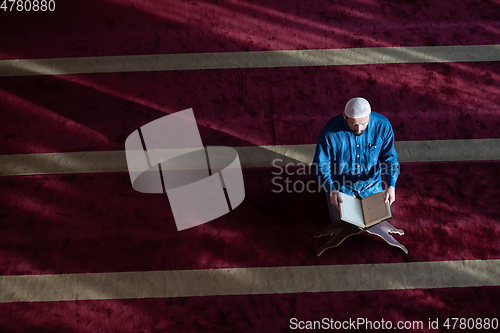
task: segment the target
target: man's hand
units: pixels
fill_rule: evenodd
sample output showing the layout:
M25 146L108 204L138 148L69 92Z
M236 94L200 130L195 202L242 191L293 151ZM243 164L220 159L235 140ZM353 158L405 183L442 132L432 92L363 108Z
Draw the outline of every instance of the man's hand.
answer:
M330 200L332 205L334 205L340 212L340 207L339 209L340 203L344 202L343 201L340 195L340 191L334 190L330 192Z
M385 191L385 202L389 202L391 205L395 200L395 187L393 186L389 186Z

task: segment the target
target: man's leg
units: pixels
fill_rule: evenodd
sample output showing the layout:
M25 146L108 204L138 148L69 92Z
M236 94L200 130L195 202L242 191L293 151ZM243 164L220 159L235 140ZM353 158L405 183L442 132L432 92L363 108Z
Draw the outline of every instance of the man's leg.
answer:
M326 229L320 232L315 233L315 237L318 238L324 236L333 236L318 250L316 255L319 257L324 251L328 249L333 248L339 245L347 238L354 235L361 233L363 230L351 224L344 222L340 220L340 213L338 209L331 203L329 194L326 195L328 208L330 213L330 217L332 222Z
M331 220L333 222L339 221L340 219L340 213L338 209L331 203L330 196L327 192L326 194L326 198Z
M331 223L327 228L320 232L316 232L314 236L317 238L324 236L331 236L336 232L334 231L339 231L338 227L343 227L343 224L340 219L340 213L338 209L332 204L331 203L329 194L326 193L327 204L331 220Z

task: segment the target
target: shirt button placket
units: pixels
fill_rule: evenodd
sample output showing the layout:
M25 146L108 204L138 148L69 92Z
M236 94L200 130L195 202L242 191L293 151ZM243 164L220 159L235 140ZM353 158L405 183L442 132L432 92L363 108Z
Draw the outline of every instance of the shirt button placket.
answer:
M357 179L359 180L362 169L361 165L360 154L361 149L360 148L360 142L361 138L359 137L358 136L357 145ZM356 192L359 192L358 185L358 181L355 186L356 190Z
M356 150L357 154L357 167L356 169L357 177L359 180L361 170L360 163L360 148L359 150L360 145L359 142L360 138L358 137L356 138L357 148ZM357 189L357 183L356 185L356 191Z

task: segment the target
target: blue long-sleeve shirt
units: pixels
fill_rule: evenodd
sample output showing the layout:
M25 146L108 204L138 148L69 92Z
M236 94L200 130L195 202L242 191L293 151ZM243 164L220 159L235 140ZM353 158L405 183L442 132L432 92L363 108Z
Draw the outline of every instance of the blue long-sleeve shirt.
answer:
M395 186L399 174L397 154L394 148L394 134L391 124L384 116L372 111L367 128L361 135L357 136L352 132L342 114L332 118L321 131L316 149L312 167L323 189L328 193L334 190L338 190L349 195L359 194L360 197L365 197L383 190L381 174L383 174L387 186Z

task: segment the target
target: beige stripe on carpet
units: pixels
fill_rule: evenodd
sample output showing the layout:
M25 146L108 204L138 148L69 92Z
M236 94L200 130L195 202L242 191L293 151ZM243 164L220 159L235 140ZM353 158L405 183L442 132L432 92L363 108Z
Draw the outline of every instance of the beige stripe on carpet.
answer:
M243 268L136 272L41 275L0 276L0 303L54 301L181 297L224 295L245 295L320 292L363 291L415 289L500 286L500 260L466 260L462 261L444 261L380 264L318 266Z
M451 46L388 47L329 49L234 52L208 53L168 54L117 56L85 57L33 59L0 60L0 77L40 75L54 75L96 73L138 72L183 70L217 69L240 68L263 68L317 66L360 65L369 64L462 62L500 61L500 45L455 45Z
M100 151L98 152L77 152L30 154L0 155L0 176L12 176L46 174L128 172L125 151ZM500 139L472 139L468 140L403 141L396 142L395 146L398 153L400 162L435 162L468 161L500 160ZM258 167L268 167L303 164L311 164L316 144L304 145L257 146L245 147L235 147L238 153L243 168Z

